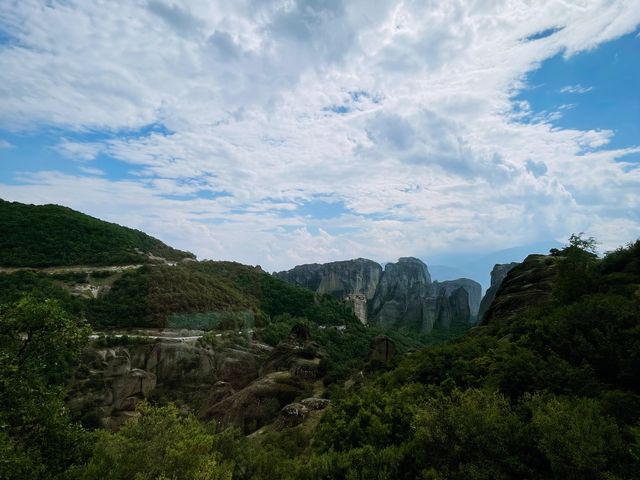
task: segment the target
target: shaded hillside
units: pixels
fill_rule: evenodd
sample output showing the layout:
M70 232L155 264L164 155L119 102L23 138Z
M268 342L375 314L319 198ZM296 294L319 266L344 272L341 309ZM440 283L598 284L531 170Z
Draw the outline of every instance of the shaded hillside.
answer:
M68 265L118 265L152 262L151 256L164 258L169 261L179 261L186 258L195 258L193 254L174 249L143 232L100 220L65 207L54 205L46 205L38 206L0 200L0 266L11 267L42 267Z
M89 321L98 327L121 328L139 327L208 329L217 327L236 328L248 328L260 323L266 318L284 314L307 318L312 321L325 324L345 324L354 320L352 312L343 304L327 296L317 296L308 290L288 284L256 268L232 262L218 262L206 261L173 266L163 265L146 266L139 269L123 273L106 294L88 304L86 313Z

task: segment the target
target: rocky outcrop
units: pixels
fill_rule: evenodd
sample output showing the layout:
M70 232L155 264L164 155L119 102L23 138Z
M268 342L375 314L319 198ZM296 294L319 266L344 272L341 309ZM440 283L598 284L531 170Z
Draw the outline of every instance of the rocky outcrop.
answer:
M482 296L482 288L479 283L467 278L460 278L460 279L445 281L434 281L434 289L439 296L443 290L448 298L453 292L459 288L463 288L466 292L468 296L468 304L472 323L476 318L477 320Z
M497 291L494 299L488 308L482 320L482 325L497 324L510 321L515 318L521 313L531 307L544 304L551 301L553 285L557 272L559 257L543 255L529 255L522 263L517 265L508 272Z
M223 400L205 408L201 413L201 417L208 420L215 420L220 424L225 426L232 425L237 427L247 434L252 432L276 419L281 409L307 391L309 387L304 380L288 372L277 371L268 374L252 383L243 389L231 395Z
M363 325L368 325L368 311L367 300L366 295L359 293L352 293L345 296L345 302L350 305L353 310L354 315L358 318Z
M340 300L344 299L346 295L355 293L364 294L367 300L371 300L375 293L382 274L382 268L378 263L362 258L321 264L310 264L297 266L291 270L275 273L276 276L290 283L307 288L321 294L329 294Z
M89 427L98 427L117 428L132 415L136 405L141 400L147 398L156 386L157 378L153 373L132 366L131 357L128 349L119 348L91 349L85 352L83 367L77 375L77 379L69 393L68 407Z
M409 257L404 257L399 259L397 263L386 263L384 273L371 303L370 315L374 322L384 327L405 327L424 332L430 331L433 326L433 313L428 301L433 291L430 276L426 265L417 258Z
M481 323L486 312L489 308L498 290L507 274L514 268L519 265L518 261L506 264L495 264L491 272L491 284L481 301L478 313L478 322Z
M313 397L304 399L299 402L295 402L287 405L280 411L278 420L276 422L275 428L279 430L296 426L304 422L314 413L322 413L320 411L326 408L330 403L329 399L316 398Z
M217 349L191 341L187 342L167 338L145 343L138 343L110 348L90 347L85 351L82 369L72 385L68 404L73 413L92 426L101 426L116 428L127 418L132 415L138 401L146 398L159 387L175 392L192 389L210 391L211 400L219 401L248 385L259 376L258 359L265 354L257 350L245 351L229 347Z
M392 328L408 328L427 334L437 325L447 327L463 318L466 323L474 323L479 307L482 287L475 281L468 279L460 279L442 282L432 282L427 266L421 260L411 257L402 257L396 263L386 263L384 270L377 263L364 259L360 259L322 264L300 265L289 271L276 273L281 279L310 289L318 293L328 293L346 301L351 305L357 317L364 324L371 323ZM463 294L457 290L461 288L466 292L467 307L462 306L459 301Z
M309 339L309 331L302 325L295 325L289 336L279 343L265 360L260 370L260 377L242 389L229 394L230 390L222 386L218 386L210 392L209 403L201 409L201 416L207 419L214 419L224 426L232 425L240 428L246 433L250 433L275 420L280 414L285 416L285 423L290 426L298 423L306 418L306 414L293 414L321 408L322 399L308 399L307 404L295 404L289 409L294 413L281 413L282 408L306 392L310 393L316 381L323 377L327 355L319 345Z
M441 326L448 329L454 326L466 325L470 322L471 316L469 304L469 295L464 287L459 287L449 292L444 289L440 291L437 303L437 318L436 323Z

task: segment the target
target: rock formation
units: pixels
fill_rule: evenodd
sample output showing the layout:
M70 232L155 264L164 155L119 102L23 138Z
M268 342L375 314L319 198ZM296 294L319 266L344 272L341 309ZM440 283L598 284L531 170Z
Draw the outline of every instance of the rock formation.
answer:
M334 262L323 264L310 264L297 266L291 270L275 273L276 276L290 283L307 288L321 294L329 294L340 300L344 299L346 295L355 293L362 294L369 300L373 298L382 273L382 267L375 262L361 258L351 260Z
M519 264L518 261L506 264L495 264L491 272L491 284L481 301L478 313L478 323L481 323L485 314L492 302L502 282L509 272Z
M557 272L558 257L536 254L527 256L523 262L517 265L509 271L498 289L492 302L483 317L481 325L493 324L503 322L507 322L516 317L523 311L533 306L544 304L551 301L553 285Z
M106 348L91 346L84 352L83 367L73 383L69 396L69 407L77 417L83 417L88 425L116 428L132 414L138 401L146 398L158 388L172 390L178 385L180 389L190 389L217 390L218 397L224 397L221 392L229 393L243 388L259 377L258 359L263 353L257 349L246 351L228 347L217 350L206 346L197 345L195 341L187 342L169 338L162 338L149 343L142 343Z
M467 292L469 309L472 320L475 320L478 316L482 295L482 288L479 283L467 278L460 278L460 279L444 281L434 281L434 288L438 294L444 290L446 296L450 296L452 292L459 288L463 288Z
M435 304L431 299L433 292L431 280L427 267L423 262L416 258L410 257L404 257L399 259L397 263L390 263L386 264L383 276L379 284L370 308L370 316L376 324L386 327L400 328L404 327L427 333L433 328L435 317Z
M472 324L477 316L481 295L481 285L469 279L460 279L442 282L432 282L427 266L421 260L411 257L402 257L395 263L387 263L383 271L381 266L371 260L359 259L321 264L300 265L289 271L280 272L276 274L279 278L322 294L330 294L351 304L356 315L363 324L372 323L393 328L408 328L427 334L437 325L447 328L453 323L461 321ZM459 303L466 294L466 306Z
M469 295L463 287L459 287L448 293L446 289L440 290L436 305L436 324L446 328L458 325L465 325L469 323L472 317L469 305Z
M366 294L358 293L352 293L346 295L344 300L352 307L354 314L360 321L363 325L367 325L368 321L367 311L368 311Z

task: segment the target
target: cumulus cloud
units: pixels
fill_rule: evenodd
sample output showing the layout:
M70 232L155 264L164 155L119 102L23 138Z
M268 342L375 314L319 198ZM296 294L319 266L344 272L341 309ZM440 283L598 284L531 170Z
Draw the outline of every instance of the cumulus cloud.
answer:
M108 169L87 167L77 176L50 171L22 175L20 184L1 184L3 195L17 200L63 203L104 218L140 228L205 257L230 258L275 269L303 262L366 256L381 260L471 248L479 250L566 236L573 231L605 231L607 223L629 235L639 234L640 220L628 213L640 211L640 172L621 160L635 149L606 149L614 132L607 130L580 131L553 127L549 114L536 117L526 104L515 104L514 95L526 85L526 74L557 53L570 56L632 31L640 21L635 1L537 2L533 5L504 2L285 1L187 2L166 0L102 2L72 0L47 3L27 0L0 6L0 26L9 40L0 50L0 129L33 132L52 127L62 132L54 149L73 159L87 161L100 157L126 163L131 173L126 181L110 179ZM302 207L317 198L329 198L343 206L341 213L326 219L303 213ZM83 134L108 131L107 140L83 140ZM578 85L563 87L564 93L586 93L591 88ZM163 129L148 131L148 125L161 125Z

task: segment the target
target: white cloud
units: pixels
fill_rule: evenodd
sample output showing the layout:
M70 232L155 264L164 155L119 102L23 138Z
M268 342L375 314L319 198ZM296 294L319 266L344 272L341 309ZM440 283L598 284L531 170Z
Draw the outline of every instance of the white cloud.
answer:
M54 148L60 153L66 157L80 161L87 161L94 160L97 156L104 148L101 143L84 142L80 143L71 141L67 139L63 138Z
M593 87L584 87L579 84L575 84L577 85L568 85L560 89L561 94L562 93L567 93L582 94L587 93L593 90Z
M14 145L7 141L3 139L0 139L0 149L9 149L14 148Z
M572 55L629 32L640 22L640 14L634 1L585 1L578 5L548 0L534 3L488 2L294 1L182 2L165 0L113 2L73 1L42 3L29 0L0 7L0 25L13 40L0 49L0 128L26 131L52 126L65 132L56 148L66 156L85 161L101 155L129 163L129 180L112 180L85 166L82 177L45 172L23 176L28 185L0 184L3 197L32 202L57 202L138 228L206 257L230 258L275 269L302 262L366 256L385 261L401 255L510 246L548 238L564 238L573 231L605 231L608 224L630 236L638 232L640 204L640 172L619 161L630 150L606 150L613 132L565 130L550 125L555 111L534 118L527 104L514 104L513 94L525 85L526 74L557 53ZM297 205L328 197L343 202L346 212L327 220L297 213ZM109 131L111 140L70 140L92 131ZM562 88L566 93L585 93L591 88L577 85ZM141 135L138 130L153 123L167 127ZM524 40L555 26L553 33L543 38Z

